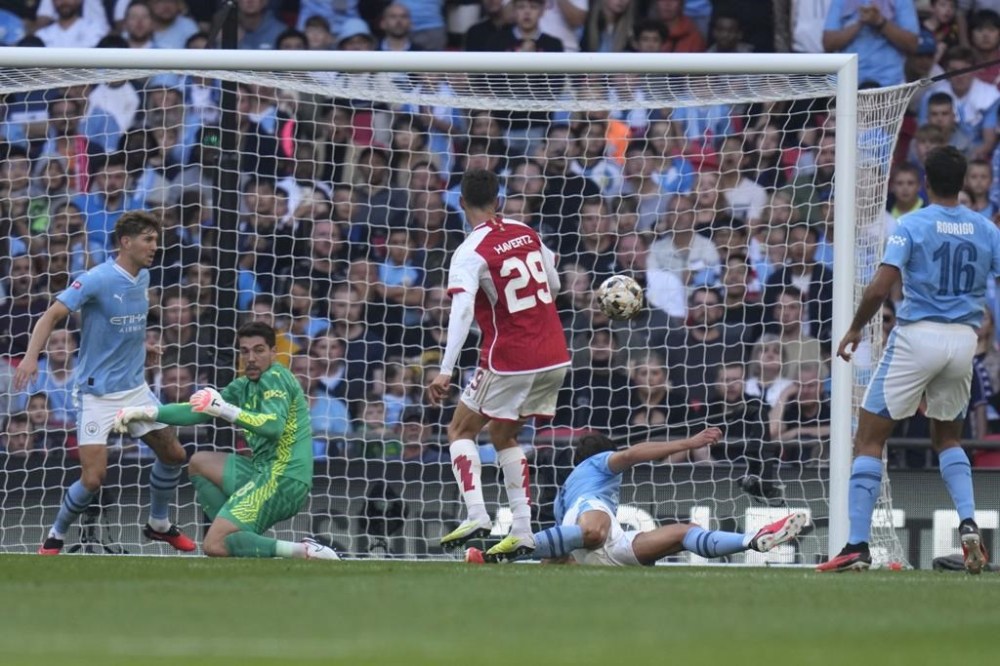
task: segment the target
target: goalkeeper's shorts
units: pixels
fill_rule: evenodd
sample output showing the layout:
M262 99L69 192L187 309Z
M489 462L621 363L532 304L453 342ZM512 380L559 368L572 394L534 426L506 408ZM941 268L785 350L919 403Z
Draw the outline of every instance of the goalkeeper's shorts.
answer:
M77 394L77 426L79 446L98 445L106 445L116 415L119 410L126 407L160 406L160 402L145 383L133 389L101 395L85 394ZM129 436L139 438L153 431L168 427L163 423L136 420L128 424Z
M306 503L310 490L307 483L275 473L271 470L257 471L247 457L232 454L227 457L223 475L223 492L229 497L217 515L235 524L242 530L261 534L281 521L295 516Z
M905 419L915 414L922 399L926 400L925 416L930 419L949 421L964 418L969 404L977 337L975 330L967 325L922 321L898 326L890 334L883 355L863 399L863 407L866 411L895 420Z

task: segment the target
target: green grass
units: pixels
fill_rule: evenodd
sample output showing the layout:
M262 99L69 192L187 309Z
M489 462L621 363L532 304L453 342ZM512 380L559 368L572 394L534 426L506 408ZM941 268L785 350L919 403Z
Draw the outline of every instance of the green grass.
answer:
M848 664L995 664L1000 628L1000 576L898 572L820 576L801 569L613 569L543 566L474 567L465 565L367 562L215 561L198 558L59 557L0 556L0 664L184 665L273 664L443 664L520 666L558 664Z

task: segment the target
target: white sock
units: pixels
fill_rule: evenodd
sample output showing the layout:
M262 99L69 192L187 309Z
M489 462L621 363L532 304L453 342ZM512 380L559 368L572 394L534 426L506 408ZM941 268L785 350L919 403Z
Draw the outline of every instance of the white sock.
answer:
M48 534L48 538L52 538L60 540L64 540L65 534L56 531L55 526L49 530Z
M289 558L304 559L306 556L306 550L305 545L299 542L295 542L276 540L275 552L277 557L284 558Z
M514 446L498 451L497 455L498 461L503 473L504 483L509 503L513 516L511 534L519 536L532 535L530 505L530 482L526 456L520 446Z
M171 524L170 520L166 518L156 519L158 518L149 517L148 522L149 526L156 532L165 532L170 529Z
M451 443L449 448L453 473L461 491L468 513L469 519L478 521L484 524L491 523L485 507L482 489L481 475L482 465L478 445L471 439L461 439Z

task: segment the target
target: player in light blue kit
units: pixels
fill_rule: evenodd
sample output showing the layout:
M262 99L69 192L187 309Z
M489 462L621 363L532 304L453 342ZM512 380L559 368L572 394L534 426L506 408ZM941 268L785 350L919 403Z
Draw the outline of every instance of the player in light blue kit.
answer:
M101 487L107 469L107 440L116 414L121 407L159 405L158 401L144 381L144 368L147 354L157 352L146 348L145 338L148 309L149 267L156 253L160 234L160 223L155 217L141 210L123 214L116 223L114 233L118 249L116 258L86 272L62 292L39 320L32 333L27 351L15 374L15 389L22 390L38 372L38 356L56 325L74 311L81 311L81 342L79 358L73 381L77 400L77 426L81 476L66 492L55 522L38 552L45 555L56 555L62 550L66 533L73 522L89 505ZM143 532L147 538L168 543L180 551L194 551L196 544L169 521L169 511L186 457L185 452L174 434L162 424L137 422L129 425L130 434L143 440L158 456L150 475L150 519Z
M647 532L623 531L616 517L623 472L637 464L660 460L674 454L716 444L723 433L717 428L708 428L689 439L672 442L646 442L617 452L612 441L605 436L594 434L584 435L574 446L575 467L558 493L555 504L556 526L535 534L535 547L531 558L555 561L572 559L581 564L619 566L650 565L665 557L688 551L707 558L715 558L750 550L765 552L798 536L809 518L805 512L795 512L753 533L745 534L707 530L693 524L682 523L662 526ZM466 561L471 563L500 562L506 558L484 555L480 549L470 548L466 552Z
M883 260L862 299L850 327L840 343L837 355L849 362L861 339L863 329L889 296L894 285L902 278L904 301L897 311L897 326L890 333L883 356L865 394L854 441L854 458L849 491L850 535L843 551L817 568L821 572L869 569L871 562L869 544L872 516L881 489L883 448L897 421L914 415L922 399L926 399L926 416L930 419L932 444L939 457L941 475L961 519L959 530L967 572L979 574L988 560L974 516L975 509L970 461L959 444L969 398L978 328L983 318L987 281L1000 270L1000 232L991 221L957 203L968 166L965 157L953 146L931 150L925 164L927 189L932 205L902 217L895 233L887 239Z

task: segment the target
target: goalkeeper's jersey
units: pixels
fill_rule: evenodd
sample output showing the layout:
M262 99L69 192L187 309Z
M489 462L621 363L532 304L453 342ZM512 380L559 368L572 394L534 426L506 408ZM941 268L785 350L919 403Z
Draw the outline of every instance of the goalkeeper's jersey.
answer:
M259 429L274 421L276 434L266 436L244 429L247 442L252 452L252 462L257 472L299 480L311 486L313 477L312 437L308 403L298 382L287 368L275 363L262 373L258 381L252 381L244 376L232 381L222 392L223 399L242 410L235 425L250 425Z

